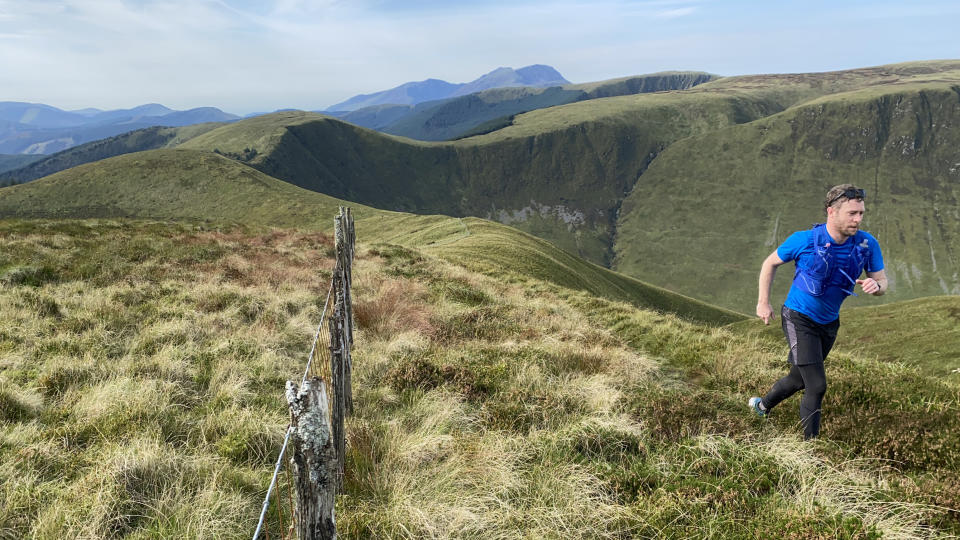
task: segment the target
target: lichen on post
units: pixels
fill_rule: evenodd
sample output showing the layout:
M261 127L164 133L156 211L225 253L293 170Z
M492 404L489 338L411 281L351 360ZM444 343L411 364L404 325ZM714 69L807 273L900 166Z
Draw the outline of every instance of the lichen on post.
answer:
M292 433L291 437L292 451L290 456L296 492L295 518L297 537L302 540L311 539L332 540L337 538L334 510L337 475L336 456L330 421L330 414L325 383L322 378L314 377L304 382L301 389L292 381L286 382L286 396L291 416Z

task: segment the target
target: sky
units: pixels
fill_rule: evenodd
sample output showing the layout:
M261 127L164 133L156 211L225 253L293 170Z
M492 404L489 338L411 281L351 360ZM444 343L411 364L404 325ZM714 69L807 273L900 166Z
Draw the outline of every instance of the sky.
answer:
M955 0L880 1L694 0L472 0L0 0L0 100L42 103L68 110L84 108L117 109L157 102L178 110L210 105L238 115L292 108L318 111L357 94L378 92L407 82L435 78L455 83L467 82L501 66L518 68L533 64L550 64L571 82L580 83L667 70L693 70L725 75L827 71L917 60L960 58L960 40L956 37L960 3Z

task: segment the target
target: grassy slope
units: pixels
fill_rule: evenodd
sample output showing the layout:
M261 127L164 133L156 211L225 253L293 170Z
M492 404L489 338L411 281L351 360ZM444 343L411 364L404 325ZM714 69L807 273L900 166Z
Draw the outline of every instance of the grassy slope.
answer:
M152 151L126 155L72 169L35 182L0 190L0 217L129 217L204 221L210 223L238 223L257 227L276 226L329 230L338 205L349 204L354 207L359 231L371 241L397 243L412 247L425 246L443 256L487 260L488 272L519 272L612 298L618 298L699 320L721 324L740 319L736 314L640 282L569 255L546 242L498 224L475 219L459 220L443 216L414 216L382 211L345 202L283 182L223 156L200 151L179 149ZM462 235L467 220L474 234Z
M134 217L164 219L210 220L221 223L271 223L277 226L314 225L331 219L341 201L315 193L310 193L268 176L228 158L210 153L185 150L155 150L121 156L77 167L28 184L6 188L0 192L0 217ZM362 215L367 209L358 206L358 213Z
M756 299L756 276L761 260L791 233L822 220L821 197L830 186L849 181L868 189L865 229L877 236L884 251L887 274L892 282L892 293L879 301L892 301L928 295L960 292L958 265L960 249L957 179L960 169L955 151L960 139L950 127L960 119L960 69L931 74L932 82L896 81L817 99L768 118L680 141L659 155L624 202L619 218L614 269L729 308L751 312ZM782 269L776 292L782 299L791 280L792 266ZM864 299L853 298L848 305L866 305Z
M732 330L695 324L516 273L508 281L439 260L429 253L443 240L426 217L419 220L419 241L435 245L421 250L361 243L354 277L357 324L354 370L356 415L349 420L345 494L338 500L337 525L344 537L531 538L776 537L819 538L934 537L960 531L957 464L960 457L957 391L914 369L838 354L832 366L822 442L802 444L792 410L764 422L747 414L743 400L782 371L782 358L766 340ZM143 221L0 221L0 484L0 529L13 536L110 538L205 537L247 538L253 530L286 421L282 382L300 376L332 262L329 237L316 233L147 222ZM271 512L271 531L280 527Z
M473 215L508 223L549 240L569 251L608 266L614 262L619 207L653 159L676 141L713 132L761 119L802 103L863 88L896 88L912 92L924 85L937 85L937 78L949 78L957 62L912 63L830 73L745 76L716 80L684 91L612 97L547 108L518 115L510 125L487 134L444 144L431 144L384 136L316 115L280 114L230 125L186 143L191 148L223 151L240 157L266 173L312 190L382 208L462 216ZM688 143L676 159L697 158L698 148ZM804 156L810 167L824 161L822 154ZM858 120L850 117L838 129Z
M15 154L0 154L0 174L7 172L7 171L17 169L43 158L44 156ZM0 179L0 185L5 183L4 179Z
M583 290L598 296L627 302L710 324L723 324L743 319L741 315L643 283L624 275L616 273L572 255L543 240L509 227L476 218L453 219L436 216L391 216L364 221L358 225L358 234L367 234L378 242L395 243L418 248L422 251L482 273L506 280L522 280L534 276L538 279L576 290ZM380 220L385 221L390 225L380 225Z
M9 169L0 169L0 185L27 182L79 165L124 154L146 150L173 147L195 136L215 128L220 123L206 123L182 127L150 127L79 145L48 156L40 156L28 164Z
M647 164L664 146L679 138L729 125L739 119L767 115L776 104L748 102L726 95L707 93L688 96L643 95L604 99L542 110L519 116L512 126L491 134L450 143L425 143L390 137L309 113L286 113L235 123L186 142L184 147L243 155L247 149L257 150L248 163L273 176L312 190L374 206L395 210L487 217L513 224L545 238L572 252L602 264L609 256L611 226L620 200Z
M917 368L929 375L960 385L960 296L937 296L883 305L850 309L844 312L837 344L838 350L892 364L903 364ZM763 335L774 340L782 340L782 333L778 323L766 328L758 324L757 319L737 323L731 328L754 335Z

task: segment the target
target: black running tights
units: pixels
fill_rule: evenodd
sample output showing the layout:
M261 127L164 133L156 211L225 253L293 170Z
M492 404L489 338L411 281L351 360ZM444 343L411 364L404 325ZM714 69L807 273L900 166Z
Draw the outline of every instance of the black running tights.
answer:
M839 327L839 319L827 324L819 324L805 315L784 306L781 313L783 331L790 350L788 360L791 365L790 373L778 380L762 400L764 407L769 410L798 391L805 390L800 405L800 417L804 430L804 439L817 438L820 428L821 406L827 385L825 375L824 362L834 343Z
M804 439L817 438L820 429L821 409L822 400L826 391L826 378L823 362L801 366L792 365L789 373L777 381L763 399L764 406L769 410L798 391L805 390L800 405L800 416L804 431Z

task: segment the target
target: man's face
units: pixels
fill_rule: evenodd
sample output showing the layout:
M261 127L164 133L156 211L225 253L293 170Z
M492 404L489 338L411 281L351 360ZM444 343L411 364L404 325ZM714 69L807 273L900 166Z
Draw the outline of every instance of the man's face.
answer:
M839 206L835 206L828 208L828 221L841 233L847 236L853 236L858 230L864 214L865 208L864 201L854 199L842 202Z

